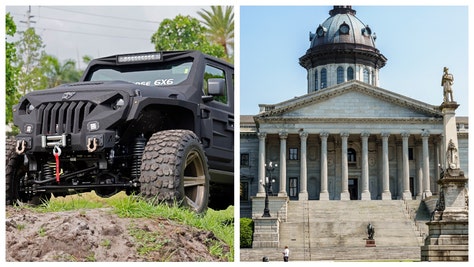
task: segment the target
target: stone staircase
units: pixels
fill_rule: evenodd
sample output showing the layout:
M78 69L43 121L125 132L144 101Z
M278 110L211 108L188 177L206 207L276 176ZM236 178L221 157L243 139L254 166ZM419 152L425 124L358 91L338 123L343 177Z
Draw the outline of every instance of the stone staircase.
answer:
M360 260L411 260L420 261L420 247L423 243L425 232L425 221L429 221L429 212L423 210L423 203L418 200L409 201L397 200L387 201L376 200L372 201L289 201L287 221L280 224L280 248L241 249L240 261L261 261L265 255L272 261L282 261L282 249L286 244L290 249L290 260L295 261L330 261L339 260L343 261ZM375 226L375 235L376 247L365 247L367 235L366 228L369 222ZM414 219L419 220L418 224Z

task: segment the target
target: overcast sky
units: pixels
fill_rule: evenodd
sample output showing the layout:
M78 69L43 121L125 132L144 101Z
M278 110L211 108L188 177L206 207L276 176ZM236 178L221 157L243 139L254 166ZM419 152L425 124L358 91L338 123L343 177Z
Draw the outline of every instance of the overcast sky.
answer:
M445 65L454 76L454 98L460 105L456 115L468 116L468 6L362 6L352 5L357 17L365 24L370 26L377 36L376 46L388 60L385 67L380 70L380 87L433 105L440 105L443 99L441 79ZM265 7L243 6L240 15L241 25L240 32L241 108L241 114L253 115L259 113L258 104L275 104L307 93L307 71L298 64L299 57L303 56L310 45L308 37L310 31L314 33L317 27L327 19L332 6L289 6Z
M196 12L202 9L210 9L209 6L115 6L45 6L31 5L31 21L31 25L42 38L47 53L58 57L61 61L70 59L82 61L82 56L87 55L94 57L101 57L119 53L154 51L154 46L151 42L151 37L158 28L160 23L167 18L172 19L179 14L192 16L200 20L200 16ZM17 6L7 5L5 10L13 16L19 32L26 28L28 6Z

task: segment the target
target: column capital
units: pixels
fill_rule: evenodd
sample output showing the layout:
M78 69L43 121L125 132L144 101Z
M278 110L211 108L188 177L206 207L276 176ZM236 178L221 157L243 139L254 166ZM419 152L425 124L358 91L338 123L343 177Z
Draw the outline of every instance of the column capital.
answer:
M368 138L370 135L370 133L368 132L362 132L361 135L362 138Z
M425 130L421 133L421 136L425 138L430 136L430 135L429 131Z
M326 138L330 135L329 132L321 132L320 135L321 138Z
M407 138L411 135L410 134L409 132L403 132L401 133L402 139Z
M284 131L280 131L279 134L280 139L286 139L288 136L288 132Z
M259 139L261 140L266 138L267 134L266 132L260 132L257 134Z
M381 135L383 138L388 138L390 135L390 133L386 132L382 132Z
M341 132L340 134L342 138L346 138L349 137L350 133L349 135L349 132Z
M306 139L308 136L308 132L304 131L301 131L299 134L299 135L301 139Z

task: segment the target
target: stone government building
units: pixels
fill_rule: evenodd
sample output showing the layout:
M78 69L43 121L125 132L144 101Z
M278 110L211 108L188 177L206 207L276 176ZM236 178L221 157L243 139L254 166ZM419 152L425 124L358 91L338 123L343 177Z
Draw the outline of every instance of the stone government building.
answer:
M379 71L385 64L387 60L375 46L372 30L357 18L351 6L335 6L330 12L330 17L316 28L316 33L310 35L311 44L305 55L299 58L300 65L306 69L308 74L308 91L305 95L272 105L261 105L259 114L252 116L241 115L240 140L241 217L261 216L262 209L254 207L252 212L253 199L265 196L265 190L260 181L269 176L265 166L270 162L277 165L273 172L272 201L317 200L370 200L423 199L439 193L438 180L445 161L443 134L443 116L439 106L428 104L379 87ZM456 117L460 166L468 177L468 117ZM440 104L444 97L440 91Z

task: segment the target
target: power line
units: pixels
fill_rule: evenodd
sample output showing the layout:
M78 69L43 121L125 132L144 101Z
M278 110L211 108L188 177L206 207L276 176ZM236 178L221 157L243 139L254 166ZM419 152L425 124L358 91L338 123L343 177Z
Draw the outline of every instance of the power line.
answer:
M79 11L76 11L65 9L55 7L47 6L41 6L39 7L56 10L69 12L74 13L82 14L86 15L99 17L104 18L104 17L109 18L121 20L123 21L124 20L141 22L146 23L152 23L157 24L162 23L159 21L145 20L129 18L120 17L107 15L102 15Z
M69 33L77 34L90 35L104 37L116 38L129 39L147 40L151 40L151 37L149 38L133 37L121 35L112 35L95 33L85 32L73 31L56 29L48 28L35 27L35 29L37 29L47 31L53 31Z
M40 19L44 19L61 21L65 22L81 24L82 25L89 25L101 27L112 28L117 29L121 29L137 31L142 31L149 32L154 30L150 30L135 28L125 27L121 27L114 25L109 25L94 23L90 23L82 21L77 21L65 19L51 18L52 17L39 16Z

